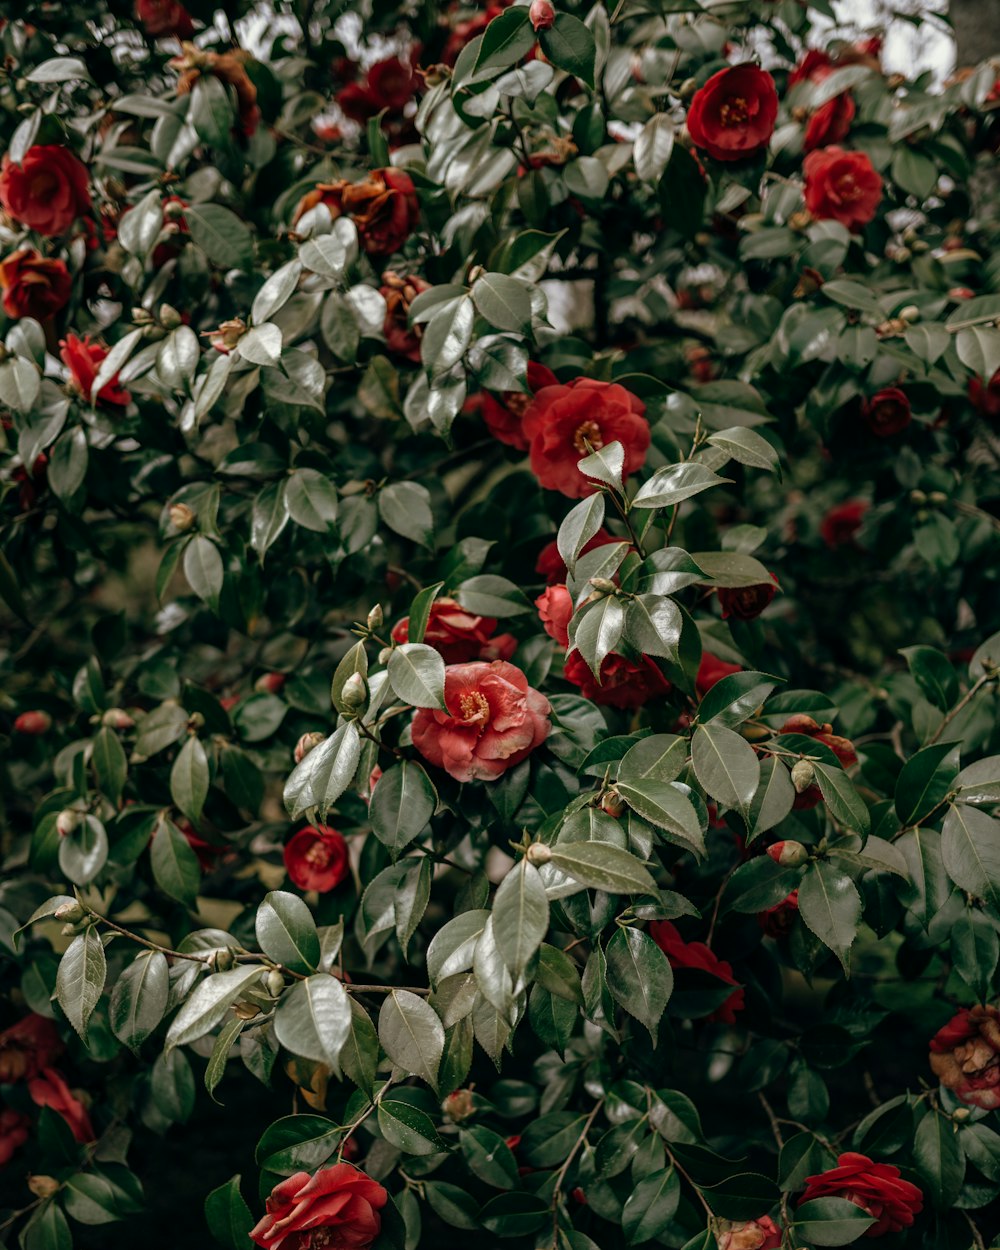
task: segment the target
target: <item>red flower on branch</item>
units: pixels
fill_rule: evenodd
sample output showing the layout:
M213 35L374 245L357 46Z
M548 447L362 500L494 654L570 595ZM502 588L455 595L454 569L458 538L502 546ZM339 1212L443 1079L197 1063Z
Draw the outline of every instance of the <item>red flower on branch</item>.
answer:
M688 112L687 127L694 145L719 161L736 161L752 156L767 146L773 133L778 110L778 95L772 76L751 63L722 69L710 78L694 95Z
M970 1008L963 1008L935 1035L930 1044L930 1065L936 1077L964 1103L988 1110L1000 1109L1000 1008L978 1004Z
M58 145L35 145L26 152L20 164L15 164L5 153L0 171L0 205L15 219L43 236L54 237L65 233L76 218L91 210L88 169L68 148Z
M294 834L284 848L283 856L286 869L292 882L302 890L313 890L322 893L330 892L349 875L349 857L346 841L340 833L329 827L320 825L306 827Z
M652 658L644 656L636 662L616 653L608 654L602 663L599 682L578 650L573 650L566 660L563 674L566 680L579 687L581 695L600 705L613 706L621 709L638 708L653 699L667 695L672 688Z
M863 1154L848 1152L839 1156L837 1167L807 1178L800 1204L824 1197L839 1197L851 1202L872 1216L876 1222L864 1233L868 1238L910 1227L923 1207L923 1195L918 1187L901 1178L899 1169L891 1165L874 1162Z
M341 1162L321 1169L311 1176L306 1172L295 1173L275 1186L266 1202L266 1213L250 1233L250 1239L265 1250L366 1250L378 1236L381 1229L381 1209L386 1205L388 1194L384 1187L350 1164Z
M444 597L433 601L422 641L440 653L446 664L455 665L486 658L486 650L497 647L512 654L517 644L511 635L494 636L498 620L467 612L453 599ZM409 617L404 617L392 628L391 637L396 643L406 643L409 639Z
M88 335L81 338L70 333L60 344L60 356L70 373L70 384L89 404L91 399L91 390L101 364L108 354L108 349L98 343L91 343ZM98 392L96 398L98 402L118 406L127 406L131 398L129 393L120 386L119 377L116 373Z
M72 287L72 279L66 264L58 258L45 258L32 248L20 248L0 262L0 286L3 290L3 309L12 318L31 317L40 321L62 309L68 301Z
M805 180L804 195L806 207L815 218L836 220L851 230L858 230L873 219L882 196L882 180L866 154L845 150L835 145L809 152L803 164Z

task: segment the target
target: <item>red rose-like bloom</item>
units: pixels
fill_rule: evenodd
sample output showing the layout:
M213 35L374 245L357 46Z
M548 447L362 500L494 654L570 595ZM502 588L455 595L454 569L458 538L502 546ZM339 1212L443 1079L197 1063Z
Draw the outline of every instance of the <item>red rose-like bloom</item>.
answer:
M744 1008L744 991L733 975L732 966L726 961L719 959L706 944L699 942L684 942L674 924L666 920L652 922L649 927L649 935L665 955L673 969L693 969L709 973L725 983L736 987L734 991L707 1019L731 1023L735 1022L735 1015Z
M72 286L72 279L65 263L59 259L43 257L32 248L20 248L0 262L0 285L3 289L3 309L12 318L31 317L40 321L63 308L69 299Z
M799 911L798 900L798 889L789 894L786 898L777 904L757 914L758 924L765 935L776 939L788 934L793 926Z
M974 406L985 415L993 418L1000 417L1000 369L993 374L988 384L984 385L982 379L976 375L970 379L968 386L969 397Z
M649 427L644 417L645 405L621 385L580 377L565 385L544 386L537 394L524 413L523 431L529 442L531 468L543 487L558 491L572 498L580 498L593 493L596 487L575 468L581 459L613 441L621 442L624 450L624 476L628 477L643 466L650 441Z
M320 825L306 827L296 833L285 846L283 856L286 869L293 883L303 890L313 890L322 893L332 890L346 878L349 872L349 859L347 845L341 834L332 828Z
M1000 1008L976 1004L971 1009L963 1008L935 1035L930 1044L930 1066L940 1082L966 1104L989 1110L1000 1108Z
M37 736L45 733L52 727L52 718L47 712L39 710L31 710L20 714L16 717L13 727L14 731L20 733L31 736Z
M488 3L483 11L464 21L455 24L441 54L442 64L453 66L466 45L474 38L483 32L488 24L505 10L505 3Z
M0 169L0 205L14 218L39 234L52 237L65 233L77 217L91 209L88 168L67 148L57 145L36 145L28 149L20 165L15 165L6 154Z
M343 1162L321 1169L312 1176L305 1172L297 1173L278 1183L266 1201L266 1214L250 1233L251 1240L266 1250L366 1250L378 1236L381 1228L380 1210L386 1205L388 1195L384 1188L352 1165Z
M636 708L655 698L668 694L671 687L653 660L645 656L636 662L616 653L609 654L602 663L599 683L579 651L573 650L567 658L563 674L566 680L579 687L581 695L600 705L611 706L623 709Z
M28 1139L30 1127L30 1121L27 1116L10 1108L4 1108L0 1113L0 1168L8 1163L16 1151Z
M498 441L522 451L528 450L529 440L524 431L523 420L526 411L534 396L543 388L559 385L557 378L553 372L540 363L529 361L527 368L527 381L530 393L512 391L502 393L498 399L487 392L482 393L480 408L483 419L490 432Z
M50 1066L63 1047L54 1022L33 1012L0 1033L0 1084L9 1084L22 1079L30 1079L38 1075L41 1070Z
M423 326L411 326L409 322L410 306L417 295L429 289L431 284L418 276L403 277L388 269L383 275L380 291L386 303L386 313L383 330L389 352L415 363L420 362L420 344Z
M69 370L71 384L89 404L92 386L102 362L108 354L108 349L97 343L91 343L87 335L82 339L70 333L60 344L60 357ZM122 388L117 373L101 388L96 397L98 402L125 407L130 401L130 394Z
M821 521L819 532L824 543L831 549L853 542L855 536L861 525L865 514L869 508L867 501L861 500L848 501L829 510Z
M35 1077L28 1080L28 1092L35 1105L49 1107L60 1115L68 1125L77 1141L83 1143L94 1141L96 1136L87 1111L82 1102L73 1095L60 1073L52 1068L46 1067Z
M294 215L295 222L307 211L321 202L326 204L334 218L344 214L351 216L357 227L362 248L371 255L387 255L400 249L414 230L419 216L419 205L412 179L403 171L391 167L374 171L360 183L339 182L334 184L321 184L301 199Z
M417 709L411 728L413 744L429 762L442 768L458 781L494 780L524 759L547 738L550 728L550 703L540 692L530 687L522 671L510 663L500 660L452 665L446 668L444 697L447 710Z
M812 717L805 714L796 714L787 720L779 732L783 734L802 734L823 743L833 751L845 770L859 761L853 744L848 738L834 734L830 723L819 724ZM812 784L800 793L796 794L793 806L797 810L806 810L817 806L822 798L822 793L818 784Z
M549 585L565 583L568 571L567 567L559 553L557 541L553 540L542 549L536 562L535 571L544 578ZM597 547L621 541L602 528L581 549L580 555L584 555Z
M497 625L496 619L480 616L467 612L453 599L445 597L434 601L431 607L423 641L437 650L448 665L462 664L484 658L484 652L490 643ZM396 643L406 643L409 639L409 618L405 617L392 628L391 637Z
M721 70L710 78L693 96L687 118L687 127L694 145L719 161L735 161L751 156L767 145L773 133L778 110L778 95L772 76L751 63Z
M903 391L895 387L889 387L879 391L873 396L864 401L862 408L862 416L874 435L880 438L885 438L900 432L911 423L912 416L909 400Z
M833 72L834 65L829 55L825 52L818 49L809 49L797 67L789 74L787 86L791 87L802 81L819 81L828 76Z
M696 679L696 689L699 696L703 696L719 681L725 677L743 671L739 664L731 664L708 652L703 652Z
M919 1188L901 1178L899 1169L891 1165L874 1162L867 1156L854 1152L839 1155L837 1167L806 1178L806 1188L799 1204L823 1197L841 1197L853 1203L875 1218L876 1222L864 1234L869 1237L879 1236L889 1232L897 1232L912 1225L915 1217L923 1208L923 1196Z
M817 219L835 219L849 229L856 230L870 222L874 217L882 195L882 180L866 154L832 146L809 152L802 165L805 177L804 198L806 207Z
M549 29L554 25L556 15L554 7L549 0L532 0L529 10L529 19L533 29L536 32Z
M563 647L568 646L568 626L573 613L573 600L565 585L554 585L548 587L534 602L546 633Z
M853 98L849 92L845 92L828 101L815 111L810 118L805 129L803 145L806 152L837 143L847 136L856 111L856 107Z
M717 592L723 619L731 617L741 620L750 620L758 617L770 603L780 587L776 577L771 573L772 582L736 588L719 588Z
M194 33L194 26L192 17L182 5L175 0L136 0L134 8L135 17L143 26L147 35L154 37L176 36L181 39L190 39Z
M782 1233L780 1229L769 1216L764 1215L750 1221L738 1222L721 1221L716 1234L719 1250L779 1250L782 1240Z
M365 83L352 82L345 86L335 97L339 106L348 117L360 124L384 110L397 114L402 113L421 85L421 79L412 65L396 56L374 63L368 70Z

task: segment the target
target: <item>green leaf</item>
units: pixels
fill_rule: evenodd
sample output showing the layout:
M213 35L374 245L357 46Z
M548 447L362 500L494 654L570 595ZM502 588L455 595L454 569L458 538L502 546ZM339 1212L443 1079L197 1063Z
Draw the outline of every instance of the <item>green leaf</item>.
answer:
M389 656L388 667L389 680L395 694L404 702L413 706L445 710L444 691L445 665L440 653L425 644L407 643L395 647Z
M654 1047L657 1043L658 1027L673 989L673 972L665 955L644 931L628 926L618 928L609 941L606 950L609 989L618 1003L649 1030Z
M766 855L759 855L738 867L731 877L725 892L725 902L729 910L747 914L761 912L782 902L800 883L804 870L802 866L779 865Z
M360 760L361 744L357 726L352 722L337 729L331 737L310 752L296 767L286 782L284 790L284 803L292 820L296 820L305 812L316 808L322 819L353 779Z
M380 1131L389 1143L407 1154L419 1156L433 1154L446 1149L446 1144L437 1133L429 1116L412 1104L391 1098L383 1098L378 1104L377 1118Z
M350 1002L351 1014L349 1033L340 1054L340 1062L344 1072L365 1094L372 1096L379 1055L378 1038L374 1027L366 1011L352 998Z
M674 734L654 734L642 739L629 749L621 759L618 766L618 780L639 787L644 781L671 782L678 777L687 763L688 751L686 739Z
M117 734L111 728L103 727L95 737L92 746L91 761L95 771L98 787L116 808L119 804L127 775L128 765L125 753Z
M183 563L184 574L193 592L215 612L218 608L218 603L223 584L224 572L222 558L216 545L203 535L198 534L194 536L185 548Z
M633 500L633 507L652 509L673 506L709 488L732 481L716 474L705 465L697 461L689 461L658 469L636 494Z
M111 1028L116 1037L135 1052L162 1021L167 1009L169 989L169 970L165 956L159 951L142 951L117 978L111 995L109 1020Z
M548 929L549 917L549 906L544 884L537 868L522 858L504 878L497 892L493 908L493 926L496 945L514 979L518 978L539 947Z
M957 673L945 654L930 646L914 646L900 649L900 653L906 660L910 671L924 695L942 711L947 711L957 699L959 690Z
M531 298L528 284L502 273L486 273L473 284L471 294L478 313L499 330L520 333L527 332L531 324Z
M433 547L433 515L429 493L424 486L416 482L403 482L391 483L378 493L378 508L383 521L396 533L426 547Z
M905 763L900 771L895 787L895 809L903 826L918 824L942 803L958 773L959 744L947 742L934 744L920 750Z
M215 1097L214 1091L223 1077L235 1043L248 1023L234 1014L224 1024L216 1036L214 1046L204 1073L204 1083L206 1091L218 1105L223 1105ZM170 1052L176 1054L180 1052Z
M620 600L613 595L606 595L586 607L581 616L572 622L570 641L586 662L597 679L606 656L615 649L622 635L625 619L625 609Z
M788 768L778 758L770 757L761 761L761 780L750 807L746 820L751 842L764 832L775 827L792 811L795 795Z
M777 680L765 674L747 671L728 675L714 685L702 698L698 711L698 719L703 725L712 722L720 726L734 727L754 715L774 689Z
M778 451L762 436L750 428L734 426L709 435L707 442L723 451L731 458L746 466L776 472L779 467Z
M165 817L161 817L157 823L150 850L150 860L154 878L159 888L170 897L190 908L195 906L201 879L201 870L196 854L184 836L174 823Z
M474 1126L460 1132L460 1147L467 1166L474 1176L488 1185L505 1190L519 1188L518 1164L510 1148L502 1136L483 1126Z
M67 1219L60 1208L53 1200L49 1200L37 1209L21 1232L19 1242L23 1250L72 1250L73 1238Z
M473 71L473 78L485 77L487 71L497 72L519 61L534 45L536 36L530 25L527 10L520 12L517 6L504 11L490 22L484 33Z
M952 805L946 814L942 832L941 851L945 869L956 885L987 902L994 908L1000 908L1000 822L977 808L963 805Z
M991 986L1000 956L1000 939L991 921L984 912L968 908L955 922L951 932L951 942L950 946L953 964L957 972L976 994L979 1001L986 1002L991 996Z
M916 1166L937 1211L947 1211L953 1207L965 1176L965 1158L961 1147L958 1126L950 1117L930 1109L918 1125L913 1143L913 1153Z
M421 360L429 375L433 377L445 373L460 362L471 344L475 319L475 307L470 297L464 295L452 304L445 304L427 323L421 342Z
M605 501L603 493L595 493L585 498L573 507L560 524L557 536L557 550L571 574L575 567L576 561L583 548L598 532L603 524L605 516Z
M185 208L184 216L192 241L203 250L210 261L221 268L235 268L249 271L253 264L253 238L245 222L234 212L220 205L212 204L190 204Z
M58 860L60 869L70 881L77 885L85 885L95 878L105 865L109 854L108 837L103 823L94 816L88 815L81 819L75 830L59 840Z
M657 183L664 172L673 150L675 135L674 123L667 113L655 113L644 125L633 144L633 160L636 172L641 181L649 183Z
M624 449L620 441L614 441L596 449L577 463L577 468L586 478L607 484L620 494L623 490Z
M870 815L864 802L858 794L851 780L842 768L817 761L813 761L815 777L827 806L834 818L849 828L861 834L866 834L870 827Z
M643 864L630 853L608 843L583 842L551 848L550 861L554 868L566 874L585 887L618 894L656 894L655 882Z
M204 1205L206 1222L213 1237L227 1250L246 1250L249 1234L254 1225L254 1219L240 1191L241 1176L237 1174L224 1184L213 1190L207 1195Z
M700 580L707 585L726 588L739 588L763 584L771 584L771 575L764 565L752 556L736 552L722 551L692 553L691 558L704 573Z
M746 817L760 780L760 761L748 742L732 730L716 723L706 725L699 723L692 739L691 755L695 776L710 796L729 807L738 807Z
M351 1024L351 1009L347 994L339 981L329 974L318 974L297 982L281 995L274 1019L275 1035L282 1046L295 1055L326 1065L339 1075L341 1051L349 1035Z
M318 533L328 533L336 518L338 507L338 492L335 482L316 470L302 467L294 471L287 479L285 486L285 498L292 520L302 527Z
M680 609L672 599L658 594L640 594L629 600L624 625L624 634L627 641L641 655L656 656L676 662L683 625L683 617Z
M697 813L688 798L671 783L654 780L642 780L632 783L619 780L616 787L621 797L633 811L657 827L665 831L687 849L700 856L705 854L705 843Z
M590 30L580 19L563 12L557 12L553 26L538 33L538 40L547 60L560 69L577 78L588 87L594 89L595 82L596 43Z
M168 1049L198 1040L218 1025L230 1007L242 996L249 985L265 971L263 965L242 965L227 971L212 974L200 982L184 1003L170 1025L165 1042Z
M404 760L386 771L381 777L371 796L369 815L373 832L395 857L424 832L437 806L437 794L424 769L417 763Z
M844 1198L829 1197L816 1199L802 1204L796 1208L793 1227L803 1244L814 1244L821 1247L846 1245L853 1242L875 1223L875 1219L857 1205Z
M426 1000L408 991L393 989L384 1000L379 1014L378 1027L379 1041L392 1062L410 1075L416 1075L436 1088L439 1067L444 1047L444 1029L439 1017Z
M95 926L91 925L81 934L74 938L60 959L56 980L56 998L70 1023L86 1045L88 1023L104 989L107 972L105 951Z
M428 975L433 986L448 977L472 968L475 948L492 913L483 909L475 909L461 913L443 925L431 939L426 956Z
M286 496L286 486L284 481L267 484L254 501L251 522L251 545L259 556L262 564L267 552L284 530L290 517L290 513Z
M819 860L809 864L799 887L798 901L801 918L810 931L836 954L847 973L849 967L850 948L856 937L861 918L861 898L851 877L827 861Z
M320 958L320 944L315 922L307 904L299 896L283 891L273 891L267 894L256 910L255 929L258 945L267 957L297 973L309 974L317 969Z
M493 617L506 617L535 611L518 586L507 579L493 574L479 574L462 582L454 592L456 599L463 608L474 614Z

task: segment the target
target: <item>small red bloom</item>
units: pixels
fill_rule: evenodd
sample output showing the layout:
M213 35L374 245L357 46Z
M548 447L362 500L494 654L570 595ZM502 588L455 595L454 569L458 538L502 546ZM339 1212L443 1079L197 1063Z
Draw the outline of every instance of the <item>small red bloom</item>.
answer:
M64 234L76 218L91 210L88 169L68 148L58 145L35 145L26 152L20 164L14 164L6 154L0 168L0 205L15 219L43 236L52 237Z
M853 98L849 92L845 92L828 101L815 111L809 119L804 133L803 146L806 152L840 142L848 133L856 111L856 107Z
M706 944L699 942L685 942L672 922L664 920L652 922L649 927L649 935L666 956L674 969L693 969L709 973L725 983L736 987L733 993L707 1018L734 1024L736 1013L744 1009L744 991L733 975L732 966L726 961L719 959Z
M62 1050L63 1046L54 1022L32 1012L0 1033L0 1084L11 1084L18 1080L35 1078L42 1069L49 1067Z
M970 379L968 386L969 397L974 406L982 413L991 418L1000 417L1000 370L997 370L986 385L977 375Z
M769 937L777 939L787 935L793 926L799 910L798 901L798 890L793 890L786 898L777 904L757 914L757 922L764 934Z
M70 333L60 344L61 350L60 355L63 362L69 370L71 384L89 404L92 386L102 362L108 354L108 349L98 343L91 343L88 335L81 338ZM118 406L127 406L130 401L130 394L122 388L117 373L98 392L96 401Z
M712 76L693 96L687 118L687 127L694 145L719 161L735 161L751 156L767 146L773 133L778 110L778 97L773 78L755 65L748 63L724 69Z
M420 344L423 326L410 326L409 319L410 306L417 295L429 289L431 284L416 275L403 277L388 269L383 275L380 291L386 303L386 313L383 330L388 352L414 363L420 362Z
M347 845L341 834L332 828L320 825L305 827L294 834L285 847L283 854L286 870L293 883L301 889L327 893L337 886L349 875L349 859Z
M498 620L466 612L454 599L443 597L433 601L424 635L424 642L438 651L447 664L455 665L485 658L485 653L493 639ZM392 628L391 637L396 643L406 643L409 639L409 617L404 617Z
M853 1203L876 1219L876 1223L866 1231L865 1236L874 1237L910 1227L923 1207L923 1195L919 1188L901 1178L899 1169L891 1165L873 1162L869 1157L854 1152L839 1155L837 1167L807 1178L800 1204L824 1197L841 1197Z
M135 17L143 26L147 34L153 38L171 36L186 40L194 35L194 26L192 17L178 0L136 0L134 8Z
M94 1141L96 1136L85 1106L70 1090L60 1073L53 1068L47 1067L41 1070L37 1076L28 1080L28 1093L37 1106L48 1106L64 1119L78 1142L85 1143Z
M573 601L565 585L551 585L534 601L546 633L563 647L568 646L568 626L573 613Z
M422 80L412 65L395 55L373 64L369 69L364 83L350 82L336 94L336 101L345 114L354 121L362 124L384 110L392 114L401 114L420 88Z
M857 763L858 759L853 743L847 738L834 734L830 723L820 724L807 714L796 714L787 720L779 732L785 734L798 734L807 736L825 744L833 751L844 769L851 767ZM822 799L822 793L819 786L814 783L801 792L796 794L793 806L797 810L806 810L816 806Z
M873 396L865 400L862 406L862 416L874 435L880 438L889 437L902 431L910 424L912 417L910 403L905 393L897 387L888 387L879 391Z
M554 25L556 15L554 7L549 0L532 0L529 10L529 19L533 29L536 33L540 31L549 29Z
M419 216L419 204L412 179L402 170L390 167L374 171L361 182L351 183L345 180L329 184L319 184L299 201L293 216L293 222L297 222L305 213L320 203L325 204L334 218L344 215L351 216L357 227L362 247L369 255L386 256L400 249L415 229Z
M639 707L653 699L666 696L672 687L653 660L645 655L635 662L617 653L611 653L602 661L599 683L578 650L573 650L566 659L563 674L566 680L579 687L581 695L600 705L611 706L623 709Z
M64 262L60 259L43 257L32 248L20 248L0 262L0 286L3 290L3 309L12 318L31 317L40 321L63 308L69 299L72 287L72 278Z
M802 165L805 177L804 197L806 207L815 218L837 220L849 229L856 230L873 220L882 195L882 180L866 154L842 149L836 145L809 152Z
M828 511L822 520L819 528L820 536L830 550L853 542L856 534L870 505L865 500L852 500L836 506Z
M11 1108L4 1108L0 1113L0 1168L6 1165L17 1151L28 1139L30 1128L30 1119L25 1115Z
M963 1008L935 1035L930 1044L930 1065L938 1079L964 1103L988 1110L1000 1109L1000 1008L978 1004L970 1008Z
M796 68L789 74L787 86L791 87L802 81L820 81L833 72L834 66L833 61L827 53L818 49L809 49Z
M46 711L33 710L22 713L15 719L13 727L14 731L25 735L34 736L45 734L52 727L52 718Z
M381 1211L388 1199L387 1190L351 1164L341 1162L321 1169L311 1176L306 1172L295 1173L275 1186L266 1202L266 1213L250 1233L250 1239L265 1250L367 1250L378 1236L381 1229Z
M528 392L508 391L496 398L488 392L481 393L480 412L489 431L498 441L522 451L529 450L529 440L524 431L523 424L524 415L535 394L543 388L559 385L556 375L545 366L530 360L527 367Z
M731 664L708 652L703 652L696 679L696 688L700 698L719 681L732 674L742 671L741 666L737 664Z
M771 573L772 583L761 583L746 587L730 588L719 588L717 592L723 620L731 617L741 620L750 620L759 616L770 603L780 587L775 575Z
M723 1220L719 1222L716 1235L719 1250L779 1250L782 1243L782 1231L769 1216L763 1215L751 1221L732 1222Z
M535 570L539 575L544 577L549 585L565 583L568 572L567 567L559 553L557 541L552 539L541 551L536 562ZM621 541L602 528L582 548L580 554L584 555L598 547Z

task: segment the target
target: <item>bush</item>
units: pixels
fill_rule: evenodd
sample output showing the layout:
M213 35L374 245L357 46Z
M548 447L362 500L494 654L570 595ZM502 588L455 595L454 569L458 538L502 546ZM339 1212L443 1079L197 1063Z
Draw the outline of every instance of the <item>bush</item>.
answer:
M830 39L828 3L467 5L301 3L110 1L26 6L4 25L0 406L3 827L0 1237L27 1250L186 1243L301 1250L505 1245L573 1250L653 1244L687 1250L802 1250L884 1235L887 1245L968 1250L1000 1234L1000 1012L993 1006L1000 925L1000 560L1000 282L992 183L998 138L996 69L987 64L941 84L882 72L878 38Z

